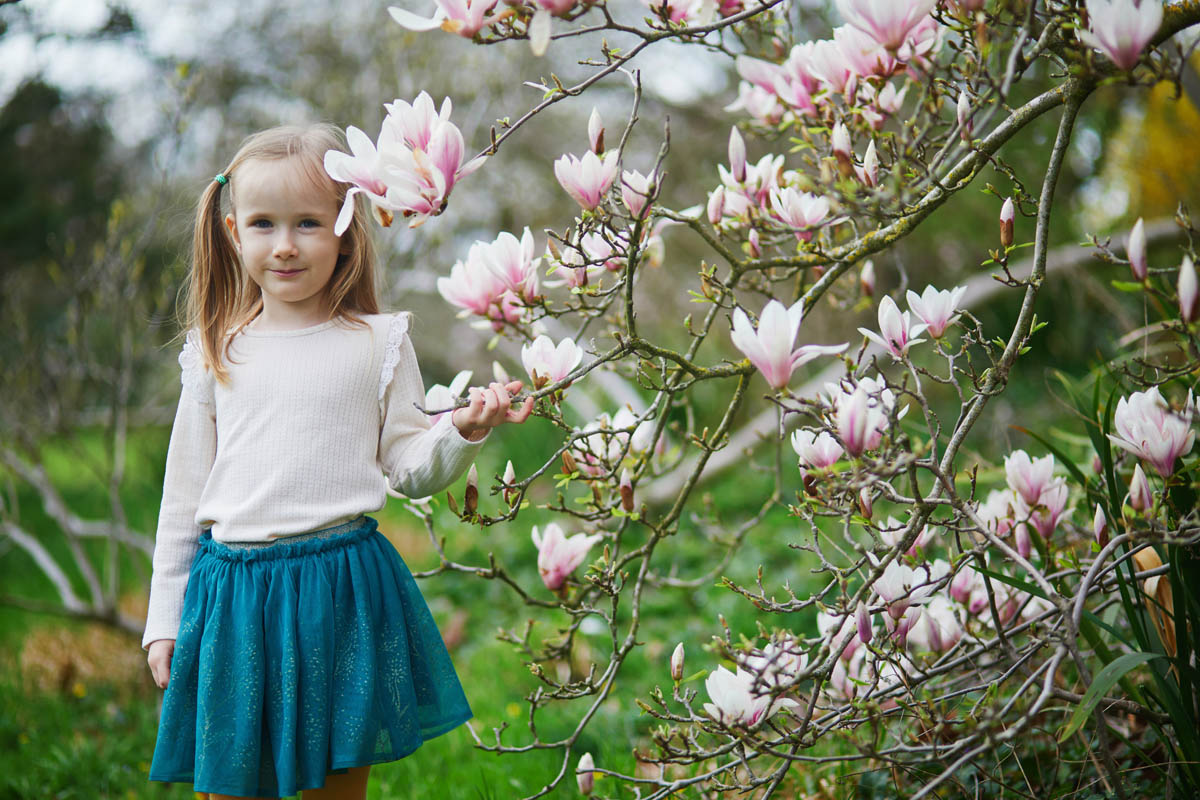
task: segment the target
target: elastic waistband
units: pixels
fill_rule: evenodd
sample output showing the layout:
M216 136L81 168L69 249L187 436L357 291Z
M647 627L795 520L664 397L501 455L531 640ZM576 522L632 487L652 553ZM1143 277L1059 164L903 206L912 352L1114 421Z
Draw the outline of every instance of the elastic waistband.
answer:
M253 542L220 542L212 538L210 529L203 531L200 541L201 549L219 558L232 561L250 561L301 556L350 545L374 533L378 527L378 521L371 517L363 515L344 524L305 533L281 537L271 541Z

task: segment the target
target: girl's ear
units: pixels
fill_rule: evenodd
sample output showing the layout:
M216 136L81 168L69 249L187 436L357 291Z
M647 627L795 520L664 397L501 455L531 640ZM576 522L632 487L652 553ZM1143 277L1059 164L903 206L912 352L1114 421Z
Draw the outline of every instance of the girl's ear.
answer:
M231 213L225 216L224 221L225 225L228 230L236 248L240 251L241 245L235 218L233 214Z

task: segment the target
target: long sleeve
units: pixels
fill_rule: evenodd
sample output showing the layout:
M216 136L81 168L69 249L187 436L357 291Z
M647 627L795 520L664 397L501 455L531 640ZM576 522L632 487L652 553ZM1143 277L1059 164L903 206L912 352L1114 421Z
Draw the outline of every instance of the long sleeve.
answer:
M196 511L215 459L217 442L215 408L212 390L212 378L203 371L194 337L190 333L180 357L183 385L168 448L163 493L157 527L147 621L142 643L144 650L155 640L176 638L182 615L183 603L192 562L198 547L201 528L196 522Z
M450 414L445 414L435 423L431 424L428 416L419 409L424 407L424 389L408 330L410 314L402 313L393 318L389 331L380 386L381 420L379 460L391 488L413 498L425 497L444 489L466 470L487 437L476 442L466 440L452 423Z

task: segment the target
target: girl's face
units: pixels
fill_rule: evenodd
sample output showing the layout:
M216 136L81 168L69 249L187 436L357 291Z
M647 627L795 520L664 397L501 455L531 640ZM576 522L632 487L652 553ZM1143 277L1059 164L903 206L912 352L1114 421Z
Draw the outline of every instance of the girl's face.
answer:
M268 324L300 327L323 322L326 314L325 291L337 263L341 241L332 231L338 210L335 196L306 178L304 171L293 159L253 159L239 165L234 183L234 213L226 216L225 221L250 278L261 288L263 303L263 321Z

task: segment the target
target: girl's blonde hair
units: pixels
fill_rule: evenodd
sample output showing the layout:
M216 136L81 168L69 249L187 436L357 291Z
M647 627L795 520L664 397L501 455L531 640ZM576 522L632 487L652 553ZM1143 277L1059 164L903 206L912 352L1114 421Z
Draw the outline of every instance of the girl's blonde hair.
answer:
M183 329L199 332L203 362L223 386L230 382L226 363L234 336L262 311L261 289L241 270L239 257L224 221L221 199L223 185L215 179L205 189L199 201L193 241L193 250L182 321ZM304 126L279 126L247 137L222 173L230 185L230 212L233 204L232 186L237 180L239 167L251 160L294 159L300 172L316 186L327 187L335 209L340 209L349 186L333 180L324 170L324 154L329 150L345 150L341 132L329 123ZM360 326L366 323L357 315L378 313L374 251L362 208L358 208L342 237L339 257L325 290L329 319L342 318Z

